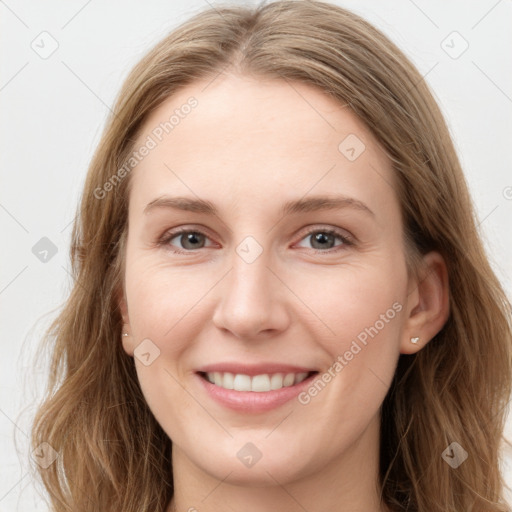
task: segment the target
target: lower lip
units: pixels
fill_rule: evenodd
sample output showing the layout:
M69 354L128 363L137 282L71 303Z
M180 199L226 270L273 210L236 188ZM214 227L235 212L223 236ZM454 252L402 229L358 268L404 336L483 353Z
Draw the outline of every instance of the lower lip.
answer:
M297 384L266 392L238 391L226 389L211 383L199 374L195 374L210 397L225 407L241 412L250 413L257 413L271 410L280 406L296 397L299 393L309 386L311 382L318 374L314 373L303 381Z

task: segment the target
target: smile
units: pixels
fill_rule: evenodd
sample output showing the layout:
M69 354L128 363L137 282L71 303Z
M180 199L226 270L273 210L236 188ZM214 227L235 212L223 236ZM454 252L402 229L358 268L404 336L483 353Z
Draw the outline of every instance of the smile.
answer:
M211 383L226 390L244 391L260 392L267 392L299 384L315 372L285 373L261 374L252 376L239 373L236 374L228 372L209 372L201 374Z
M194 375L200 388L205 392L207 397L223 407L244 414L261 414L280 407L296 398L317 376L319 372L306 367L291 366L286 364L268 363L256 364L226 363L211 364L197 369Z

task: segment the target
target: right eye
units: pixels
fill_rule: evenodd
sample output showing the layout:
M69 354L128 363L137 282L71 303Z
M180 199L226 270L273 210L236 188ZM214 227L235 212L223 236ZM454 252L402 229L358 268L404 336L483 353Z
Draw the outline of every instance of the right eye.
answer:
M205 247L204 242L208 239L207 235L199 231L195 230L181 228L167 233L159 243L159 245L167 247L171 246L171 250L178 253L185 253ZM172 243L175 239L179 245L175 250L176 244Z

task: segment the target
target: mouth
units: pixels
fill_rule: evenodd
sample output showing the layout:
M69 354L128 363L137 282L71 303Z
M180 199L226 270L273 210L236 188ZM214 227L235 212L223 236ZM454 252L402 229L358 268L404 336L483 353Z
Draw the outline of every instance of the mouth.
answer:
M307 371L307 368L288 367L267 365L265 369L270 373L264 373L262 366L258 367L226 368L226 364L223 368L204 368L196 372L196 376L207 397L225 408L244 414L254 414L263 413L279 407L297 397L301 391L307 388L319 373L318 371Z
M252 376L240 373L235 374L230 372L197 372L201 377L216 386L224 389L245 392L252 391L250 392L263 393L273 391L299 384L309 378L318 373L317 371L312 371L308 372L288 373L266 373Z

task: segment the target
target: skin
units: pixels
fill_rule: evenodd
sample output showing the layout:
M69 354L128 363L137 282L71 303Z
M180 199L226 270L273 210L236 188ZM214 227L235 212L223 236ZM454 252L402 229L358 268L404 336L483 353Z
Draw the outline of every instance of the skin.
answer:
M122 338L123 348L130 356L146 337L161 351L148 367L134 357L140 385L151 411L173 442L173 468L175 493L167 511L304 511L345 510L354 512L387 510L378 500L379 410L391 382L400 353L418 352L443 327L449 313L446 264L437 252L426 254L419 278L408 275L403 242L403 224L390 161L363 123L344 106L307 85L228 74L214 80L196 82L161 104L146 121L134 147L140 147L155 128L193 95L199 104L132 170L124 295L119 301L128 336ZM201 387L194 372L203 364L225 361L251 362L274 361L327 371L366 327L372 326L397 302L402 308L306 406L294 399L272 410L258 414L233 411L213 401ZM336 193L364 202L374 215L353 207L280 216L280 207L289 200ZM207 199L219 208L216 216L161 207L144 214L146 205L162 194ZM160 247L158 238L179 226L201 231L194 251L179 234ZM352 162L337 148L348 134L356 134L366 149ZM252 236L264 251L249 265L235 250L246 236ZM335 228L355 242L347 246L337 236L319 245L308 231ZM260 460L248 469L236 454L249 441L263 454ZM410 342L411 336L421 338L417 345Z

